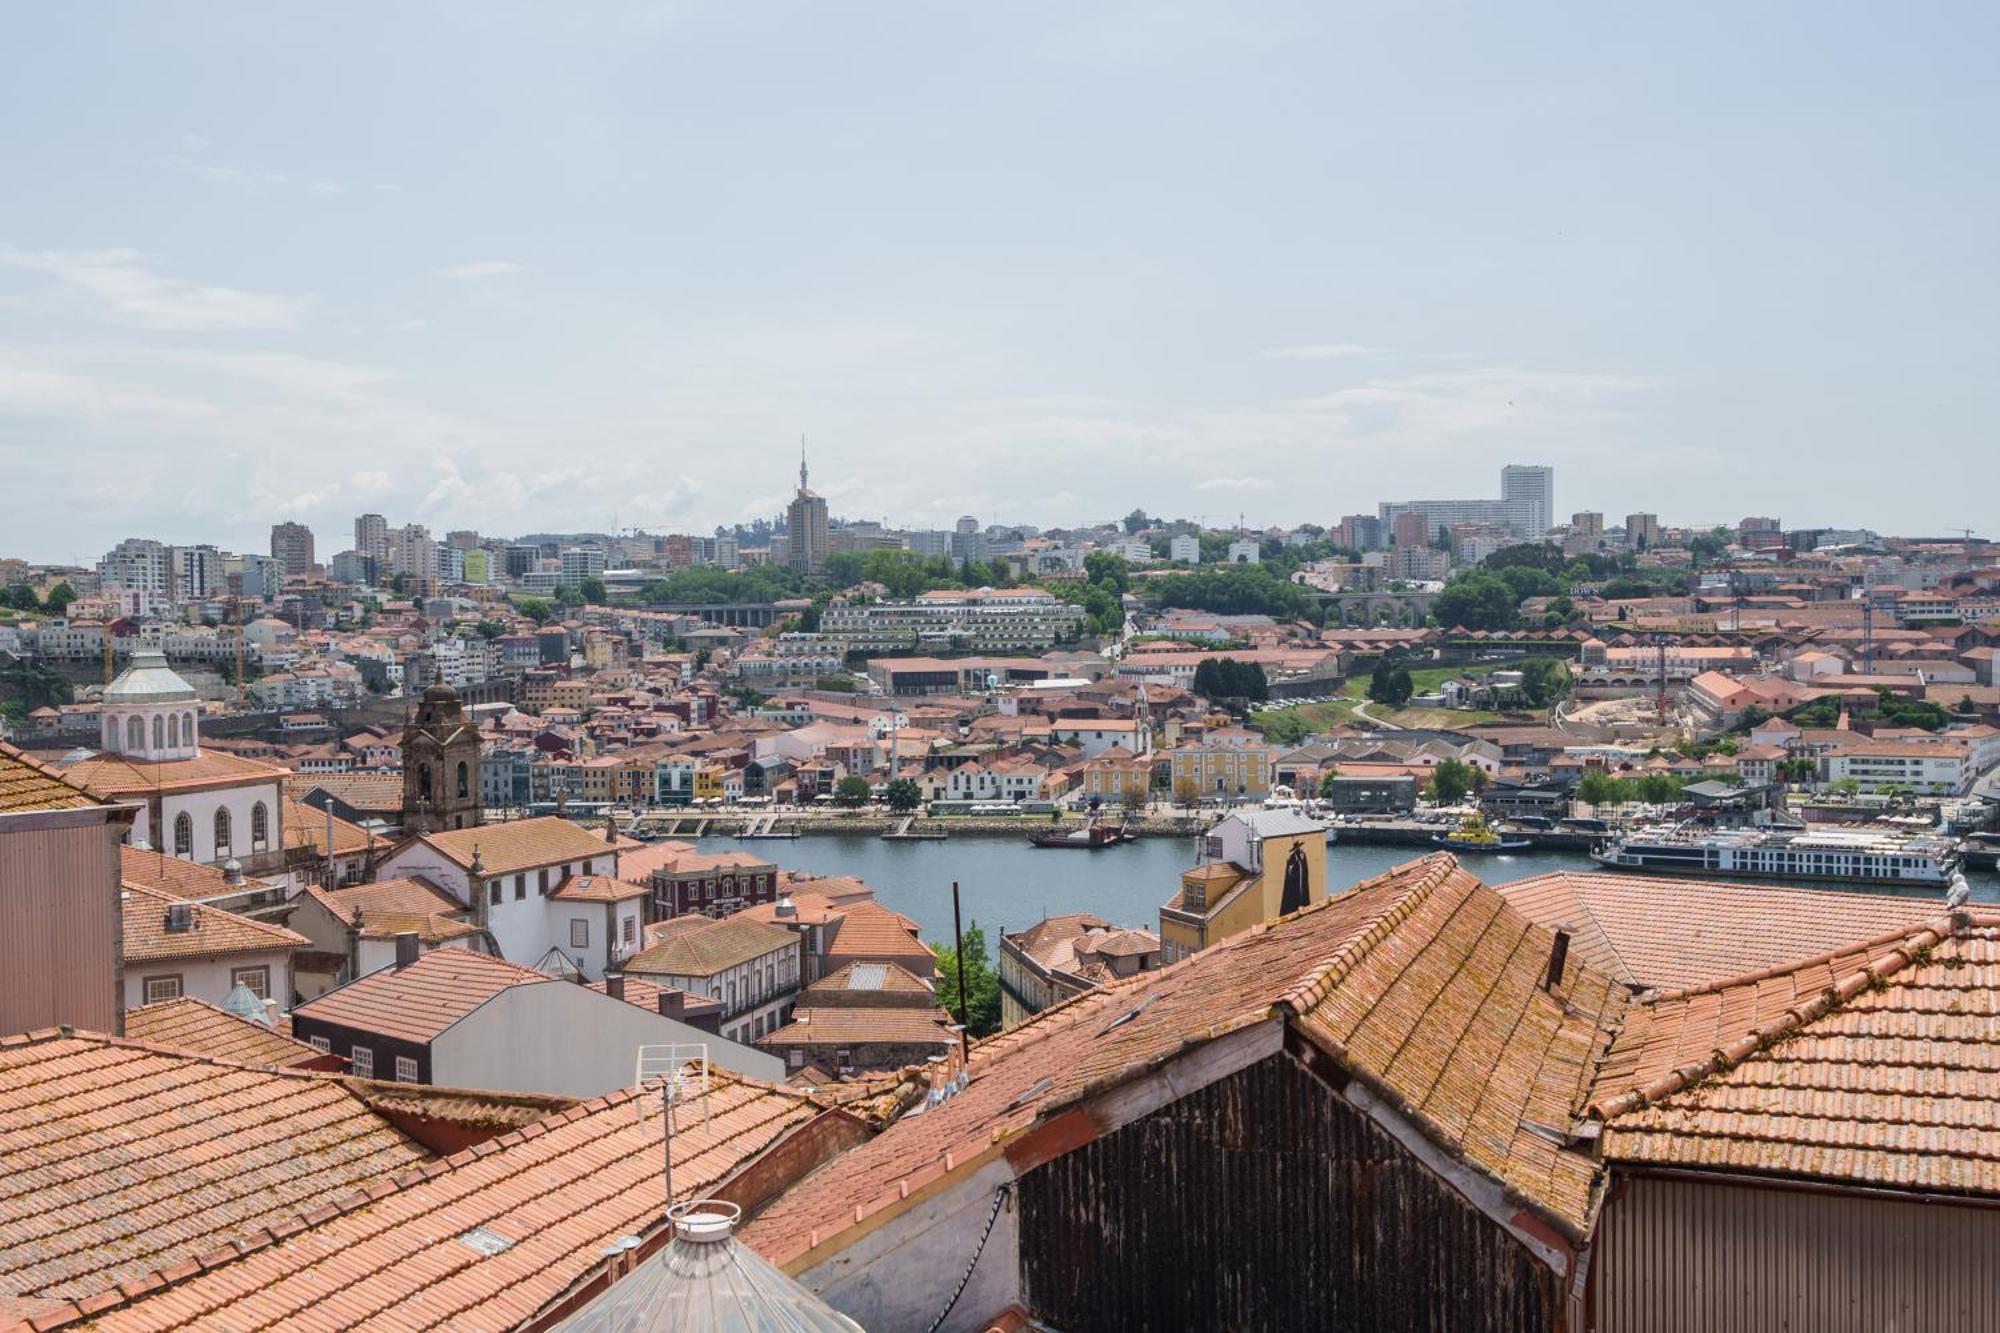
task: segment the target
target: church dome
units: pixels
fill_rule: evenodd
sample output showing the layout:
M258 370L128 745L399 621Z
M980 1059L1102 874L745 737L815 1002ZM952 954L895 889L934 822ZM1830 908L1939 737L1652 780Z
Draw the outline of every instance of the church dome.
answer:
M135 650L128 666L103 692L102 701L108 705L130 705L189 702L198 698L195 689L170 668L163 653L156 650Z

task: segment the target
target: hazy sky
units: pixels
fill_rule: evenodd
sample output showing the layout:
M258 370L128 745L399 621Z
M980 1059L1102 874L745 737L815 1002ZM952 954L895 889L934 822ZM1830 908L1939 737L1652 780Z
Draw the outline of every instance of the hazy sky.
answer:
M349 545L355 512L498 533L633 526L697 531L776 510L792 486L801 432L835 514L945 525L962 513L1055 526L1129 511L1323 524L1387 498L1495 494L1502 462L1554 463L1559 511L1655 509L1669 522L1774 514L1788 522L1993 531L2000 476L1996 9L1993 5L1475 5L502 3L39 4L9 10L0 88L0 554L89 560L127 534L262 549L273 520L313 523L323 557Z

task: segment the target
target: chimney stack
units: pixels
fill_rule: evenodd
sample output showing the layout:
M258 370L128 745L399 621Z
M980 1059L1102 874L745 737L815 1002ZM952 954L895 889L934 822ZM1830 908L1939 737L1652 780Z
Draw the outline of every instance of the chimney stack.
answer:
M659 992L657 1003L659 1013L663 1016L676 1019L684 1019L686 995L683 991L676 989L663 989Z
M1567 929L1557 928L1554 932L1554 936L1543 987L1546 991L1553 991L1562 983L1565 971L1567 954L1572 935Z
M421 952L419 936L414 932L399 932L394 936L395 952L395 965L398 970L404 969L417 962Z
M612 999L621 1000L625 999L625 978L621 972L606 972L604 976L605 984L605 993Z

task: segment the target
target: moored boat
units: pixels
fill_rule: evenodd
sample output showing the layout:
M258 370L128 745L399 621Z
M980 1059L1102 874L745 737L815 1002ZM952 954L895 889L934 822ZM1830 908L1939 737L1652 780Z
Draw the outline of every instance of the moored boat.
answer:
M1465 816L1452 832L1434 837L1432 841L1442 848L1458 853L1477 854L1521 851L1533 846L1529 839L1504 837L1477 811Z
M1094 816L1082 826L1075 829L1035 833L1027 835L1032 846L1048 848L1095 849L1134 840L1136 835L1126 830L1123 825L1111 825L1099 822Z
M1593 859L1610 868L1656 874L1690 874L1721 878L1747 877L1945 887L1961 864L1961 852L1948 838L1877 828L1814 828L1804 831L1767 828L1714 828L1683 824L1647 826L1608 840L1592 851Z

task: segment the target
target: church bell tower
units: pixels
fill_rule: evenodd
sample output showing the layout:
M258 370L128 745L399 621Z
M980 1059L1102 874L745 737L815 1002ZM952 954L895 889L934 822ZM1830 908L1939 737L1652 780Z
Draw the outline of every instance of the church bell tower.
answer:
M481 824L480 741L476 730L465 717L459 694L441 682L426 689L414 715L406 725L402 736L403 766L402 832L406 835L469 828Z

